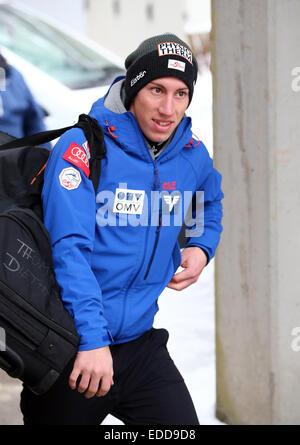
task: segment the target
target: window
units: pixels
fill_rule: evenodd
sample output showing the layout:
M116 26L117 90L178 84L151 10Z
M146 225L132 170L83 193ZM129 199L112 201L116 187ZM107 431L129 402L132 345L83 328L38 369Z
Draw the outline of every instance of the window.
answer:
M69 87L73 89L105 85L109 83L116 75L123 73L121 69L110 61L80 42L68 34L62 32L53 26L30 15L22 13L6 5L0 5L0 44L18 55L38 68Z
M118 0L113 0L113 11L115 15L120 15L120 1Z
M149 3L148 3L146 7L146 17L149 21L153 21L154 19L154 8L153 4Z

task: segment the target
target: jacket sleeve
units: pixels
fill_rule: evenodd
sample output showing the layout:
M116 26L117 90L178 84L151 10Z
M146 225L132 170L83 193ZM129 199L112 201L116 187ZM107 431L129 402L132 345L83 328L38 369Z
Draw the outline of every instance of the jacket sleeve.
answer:
M49 160L46 167L42 197L44 216L44 222L50 236L53 255L54 269L64 305L74 319L76 328L81 338L78 350L88 350L102 347L111 343L111 339L104 315L101 289L92 269L92 254L94 245L96 216L96 202L94 189L91 181L83 170L62 158L72 143L82 146L85 141L84 133L79 129L72 129L61 137L51 153Z
M223 229L221 223L223 214L221 201L224 197L221 187L221 175L213 166L213 162L208 153L204 145L201 143L203 149L205 153L205 160L201 177L205 179L201 181L197 191L194 195L191 215L192 217L190 226L188 221L185 222L188 230L188 234L185 247L197 246L204 250L209 261L214 257L216 249L219 243L221 233Z

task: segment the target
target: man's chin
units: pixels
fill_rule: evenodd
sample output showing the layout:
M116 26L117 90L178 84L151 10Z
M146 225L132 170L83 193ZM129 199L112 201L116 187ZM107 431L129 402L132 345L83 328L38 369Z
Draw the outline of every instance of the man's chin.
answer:
M161 135L154 134L156 135L151 135L148 139L155 143L161 143L166 142L169 138L171 134L167 133L169 134Z

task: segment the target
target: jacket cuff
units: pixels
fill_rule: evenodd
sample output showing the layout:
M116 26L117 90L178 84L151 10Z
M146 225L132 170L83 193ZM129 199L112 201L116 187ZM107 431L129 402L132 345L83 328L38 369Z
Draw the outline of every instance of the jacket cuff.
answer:
M100 335L96 337L95 336L91 338L86 338L86 340L82 339L82 337L78 347L78 351L84 351L101 348L102 347L113 344L114 340L110 332L107 330L108 331L101 336L102 335Z
M197 247L201 249L205 254L207 259L207 263L206 264L207 266L210 260L208 253L206 250L199 246L191 244L192 245L185 246L186 248L191 247Z

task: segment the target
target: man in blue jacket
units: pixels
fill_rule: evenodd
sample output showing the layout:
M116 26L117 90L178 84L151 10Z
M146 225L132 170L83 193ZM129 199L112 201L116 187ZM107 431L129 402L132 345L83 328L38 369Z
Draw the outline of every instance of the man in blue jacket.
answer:
M199 423L192 400L182 377L170 357L166 347L168 332L164 329L153 329L154 317L158 309L157 300L165 287L181 290L196 282L207 262L213 257L220 238L222 211L221 175L213 168L213 162L202 142L193 137L190 119L184 114L192 98L198 70L197 62L188 45L174 34L163 34L146 40L125 60L126 77L119 77L114 81L105 97L94 103L90 113L100 124L104 131L107 154L102 166L100 182L96 198L89 176L89 148L81 129L73 129L62 136L53 150L46 168L43 195L44 219L51 238L55 271L65 306L72 316L81 339L77 355L49 392L42 396L34 396L26 387L23 391L21 405L25 424L100 424L109 412L127 424L195 425ZM184 218L188 228L185 248L181 254L177 239ZM196 206L200 202L204 207L204 217L201 225L201 206ZM175 273L180 265L185 269L181 273Z
M45 131L44 114L41 108L36 102L23 77L19 71L11 65L8 64L0 53L1 84L0 93L0 130L18 138L26 136L43 131ZM49 143L44 145L48 148L52 147Z

